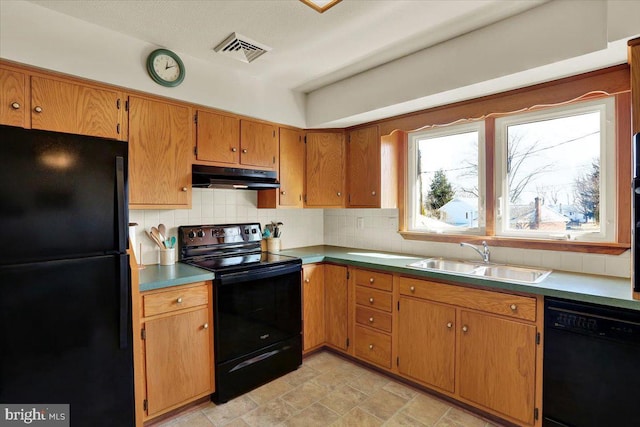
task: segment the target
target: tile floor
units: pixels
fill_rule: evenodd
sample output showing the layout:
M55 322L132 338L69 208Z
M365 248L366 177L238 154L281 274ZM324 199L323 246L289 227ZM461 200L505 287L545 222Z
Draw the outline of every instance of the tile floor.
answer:
M210 402L191 408L168 419L153 423L153 427L205 427L218 426L239 427L298 426L302 427L327 426L337 427L402 426L465 427L492 427L496 425L452 405L325 351L306 358L299 369L289 374L224 404L217 406Z

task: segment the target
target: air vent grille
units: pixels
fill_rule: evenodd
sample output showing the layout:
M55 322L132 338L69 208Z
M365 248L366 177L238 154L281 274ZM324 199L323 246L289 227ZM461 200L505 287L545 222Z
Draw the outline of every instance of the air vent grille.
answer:
M271 50L271 48L254 41L247 37L234 32L222 42L214 48L214 51L219 53L247 63L250 63L265 53Z

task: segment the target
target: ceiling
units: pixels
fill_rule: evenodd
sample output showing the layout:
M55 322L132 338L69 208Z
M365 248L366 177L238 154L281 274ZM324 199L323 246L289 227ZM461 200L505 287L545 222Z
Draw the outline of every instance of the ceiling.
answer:
M284 88L307 93L425 48L453 38L540 5L548 0L523 0L515 1L493 0L388 0L343 0L322 14L297 0L190 0L182 1L160 0L110 0L88 1L66 0L30 0L33 3L159 46L273 83ZM272 49L249 64L215 53L213 49L234 31Z

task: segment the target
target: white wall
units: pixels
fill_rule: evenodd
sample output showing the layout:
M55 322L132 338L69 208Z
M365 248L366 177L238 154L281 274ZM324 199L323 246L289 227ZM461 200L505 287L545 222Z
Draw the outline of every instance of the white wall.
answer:
M397 233L398 225L398 209L327 209L324 213L324 243L330 245L413 254L426 257L443 257L461 259L479 260L479 256L469 248L464 248L457 244L405 240ZM568 252L548 251L494 247L490 247L492 261L496 262L535 267L541 267L574 272L630 278L630 252L617 256ZM358 228L358 222L362 222L363 228Z
M304 108L305 96L273 84L219 67L191 57L178 51L187 69L185 81L177 88L164 88L154 83L149 77L146 70L146 59L149 53L159 47L139 40L24 1L1 0L0 5L0 57L5 59L136 90L216 108L260 119L301 127L305 126Z
M177 227L181 225L196 225L259 222L263 228L265 224L275 221L283 223L281 241L283 249L324 244L324 226L323 209L257 209L257 192L249 190L230 190L193 188L192 209L162 210L130 210L130 222L135 222L139 224L136 228L136 238L137 242L136 255L139 263L139 244L142 243L142 263L147 264L157 264L159 260L159 249L145 234L151 227L163 223L167 227L169 236L177 236Z

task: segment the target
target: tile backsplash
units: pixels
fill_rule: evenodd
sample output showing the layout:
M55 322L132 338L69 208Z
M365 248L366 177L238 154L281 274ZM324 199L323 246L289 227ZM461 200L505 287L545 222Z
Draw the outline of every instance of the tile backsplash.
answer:
M373 250L407 253L426 257L437 256L459 259L476 259L477 255L472 251L457 244L404 240L398 232L398 209L257 209L257 191L209 189L193 188L192 209L160 210L130 210L130 221L140 224L136 228L136 255L140 263L139 250L142 243L142 263L156 265L159 261L159 249L144 233L161 222L167 226L169 236L177 236L177 226L190 225L259 222L262 226L273 221L283 222L282 249L326 244ZM622 277L630 277L630 250L620 256L493 247L491 251L491 261L575 272Z

